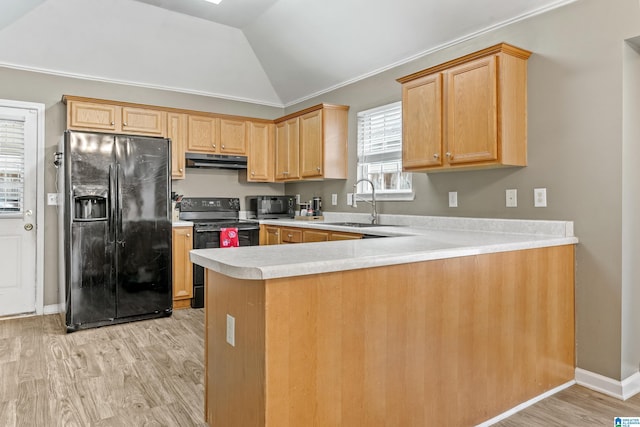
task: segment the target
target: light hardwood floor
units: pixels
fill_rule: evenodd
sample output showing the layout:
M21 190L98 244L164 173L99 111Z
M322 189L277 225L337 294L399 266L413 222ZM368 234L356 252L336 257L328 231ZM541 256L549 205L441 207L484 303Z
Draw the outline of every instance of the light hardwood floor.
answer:
M65 426L204 426L204 391L203 340L204 310L190 310L175 311L172 317L111 326L66 334L59 315L38 316L0 321L0 426Z
M204 397L203 339L204 309L177 310L172 317L112 326L65 334L59 315L0 320L0 426L70 427L77 426L165 426L172 427L205 426L203 405ZM494 425L499 427L600 426L613 426L613 418L617 416L640 416L640 394L624 402L575 385Z

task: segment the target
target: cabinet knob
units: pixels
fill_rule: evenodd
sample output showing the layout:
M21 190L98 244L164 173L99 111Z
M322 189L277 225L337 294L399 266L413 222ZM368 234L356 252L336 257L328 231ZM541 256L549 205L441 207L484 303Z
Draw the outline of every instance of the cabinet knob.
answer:
M433 153L433 158L436 159L440 158L439 157L439 154L435 153L434 155Z
M212 144L212 146L215 150L216 147L216 144Z
M253 170L251 173L252 176L255 176L255 172Z
M449 158L453 158L453 154L449 152L446 152L446 157Z
M183 168L179 168L179 172L183 172Z
M187 237L191 237L191 234L187 233L186 236Z
M223 149L225 149L225 145L224 144L220 147Z
M292 234L288 234L287 236L288 238L292 238Z
M128 125L126 121L125 123L124 121L123 126L127 126Z
M112 126L116 125L114 124L116 123L112 121L110 124Z
M316 168L317 172L320 172L322 170L320 169L322 168L318 167Z

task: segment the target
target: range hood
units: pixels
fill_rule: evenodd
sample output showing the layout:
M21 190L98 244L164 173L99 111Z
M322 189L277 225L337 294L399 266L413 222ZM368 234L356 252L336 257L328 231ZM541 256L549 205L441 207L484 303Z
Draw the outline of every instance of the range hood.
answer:
M236 156L212 154L190 153L185 153L186 167L191 168L204 168L239 169L247 169L247 156Z

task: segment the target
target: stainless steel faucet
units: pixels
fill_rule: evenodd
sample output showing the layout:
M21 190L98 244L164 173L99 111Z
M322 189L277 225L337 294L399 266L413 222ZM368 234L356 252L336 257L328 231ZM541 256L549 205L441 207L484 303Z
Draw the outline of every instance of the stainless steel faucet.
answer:
M376 205L375 187L373 182L371 180L364 178L357 180L353 187L353 192L352 207L355 208L357 207L357 187L358 183L364 181L368 182L371 186L372 190L372 200L370 203L368 200L360 199L372 205L371 224L378 224L378 217Z

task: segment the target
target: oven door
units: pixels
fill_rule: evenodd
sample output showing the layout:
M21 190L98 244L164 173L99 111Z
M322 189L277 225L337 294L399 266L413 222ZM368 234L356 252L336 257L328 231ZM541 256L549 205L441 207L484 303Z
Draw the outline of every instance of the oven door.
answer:
M193 308L200 308L204 307L204 289L205 275L204 268L195 264L193 266L193 275L194 297L191 304ZM220 248L220 232L208 230L204 231L198 231L196 227L194 234L194 240L193 245L194 249ZM253 227L238 227L239 246L253 246L259 244L259 228Z

